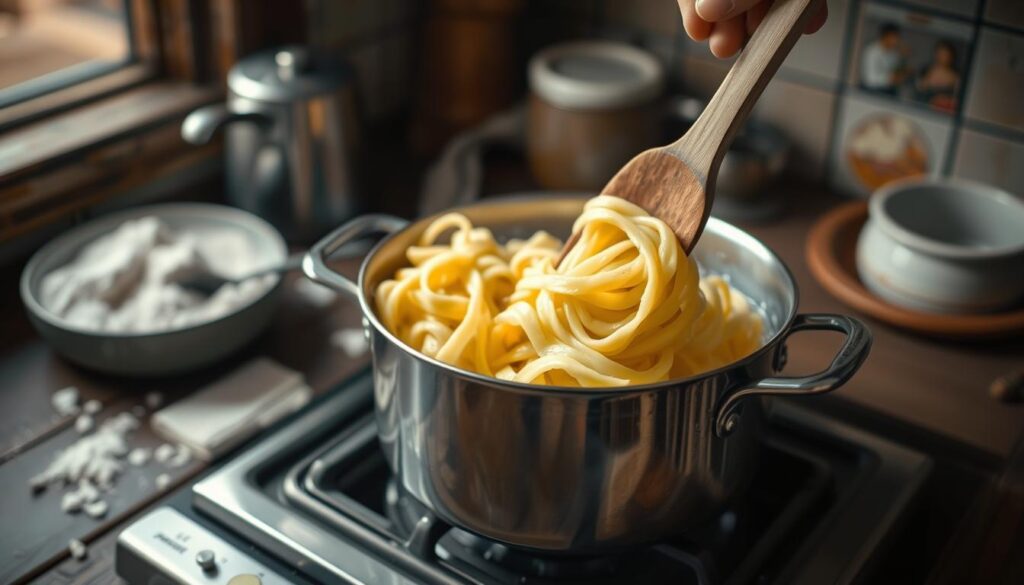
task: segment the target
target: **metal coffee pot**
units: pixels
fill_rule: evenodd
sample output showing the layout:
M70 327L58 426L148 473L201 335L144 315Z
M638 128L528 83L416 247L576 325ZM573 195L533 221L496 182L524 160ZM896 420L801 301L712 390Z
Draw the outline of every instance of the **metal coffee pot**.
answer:
M222 126L229 124L226 133L226 177L228 202L272 222L291 241L309 241L361 211L357 160L358 126L352 69L342 62L297 45L251 55L240 61L229 71L227 82L229 93L226 103L205 106L194 111L183 122L181 131L184 139L193 144L206 144Z

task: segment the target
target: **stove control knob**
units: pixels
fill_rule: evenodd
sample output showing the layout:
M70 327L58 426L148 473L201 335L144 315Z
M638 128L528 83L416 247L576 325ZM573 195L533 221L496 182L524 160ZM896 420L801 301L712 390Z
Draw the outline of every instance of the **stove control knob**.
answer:
M233 577L229 580L227 585L262 585L262 581L258 576L251 574L241 574Z
M197 553L195 559L196 562L204 572L213 572L217 569L215 553L213 551L206 549L208 550L202 550Z

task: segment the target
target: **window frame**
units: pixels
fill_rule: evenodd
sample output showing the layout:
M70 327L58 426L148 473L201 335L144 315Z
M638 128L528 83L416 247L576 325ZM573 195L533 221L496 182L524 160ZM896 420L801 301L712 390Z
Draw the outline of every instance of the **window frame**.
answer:
M224 76L241 55L264 45L304 41L306 18L304 4L284 1L252 2L245 0L129 0L135 62L89 80L0 109L0 245L147 184L186 172L190 165L201 166L220 159L221 142L199 147L183 142L178 130L184 117L195 108L224 98Z
M83 63L72 68L83 67L81 71L64 73L73 76L73 80L46 80L47 75L24 83L28 85L44 85L42 89L26 88L18 91L26 95L0 101L0 133L89 102L112 93L157 77L159 66L157 58L162 48L158 46L158 33L155 29L159 7L155 0L125 0L129 51L129 58L117 63Z

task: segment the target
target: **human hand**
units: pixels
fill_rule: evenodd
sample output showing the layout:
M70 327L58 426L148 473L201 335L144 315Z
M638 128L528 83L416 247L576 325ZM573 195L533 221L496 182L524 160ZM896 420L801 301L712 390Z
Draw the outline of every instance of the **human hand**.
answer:
M694 41L708 40L711 52L718 58L727 58L738 52L763 19L773 0L678 0L685 30ZM805 34L810 34L819 30L825 23L828 13L826 0L820 0L820 6L805 28Z

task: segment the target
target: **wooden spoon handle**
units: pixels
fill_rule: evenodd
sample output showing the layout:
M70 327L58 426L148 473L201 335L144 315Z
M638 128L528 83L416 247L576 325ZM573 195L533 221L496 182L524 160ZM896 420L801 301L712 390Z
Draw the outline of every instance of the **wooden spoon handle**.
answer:
M775 0L755 32L749 40L705 109L687 133L679 141L665 147L685 162L697 173L703 173L702 182L717 174L717 169L736 132L742 125L754 104L804 30L809 19L816 12L819 0Z

